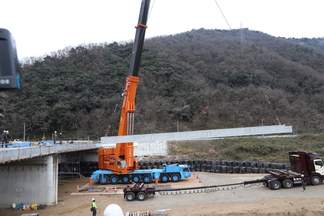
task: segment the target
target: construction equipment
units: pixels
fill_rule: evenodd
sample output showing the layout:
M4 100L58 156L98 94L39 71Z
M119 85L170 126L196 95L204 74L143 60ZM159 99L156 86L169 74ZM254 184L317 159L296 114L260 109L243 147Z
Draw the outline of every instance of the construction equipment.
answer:
M123 189L124 194L124 198L128 201L132 201L136 199L140 201L147 199L147 197L154 197L155 193L158 192L162 195L166 195L162 192L168 193L166 192L173 192L179 195L183 191L188 194L197 193L205 193L216 192L220 190L219 188L230 187L235 190L241 186L252 184L257 184L261 183L265 186L273 190L277 190L283 187L287 189L291 188L295 185L299 185L303 183L308 184L317 185L322 184L324 177L324 165L323 160L319 157L317 153L307 152L297 151L299 152L289 152L291 170L287 171L277 170L269 171L270 175L267 175L260 179L238 183L218 185L209 186L205 186L185 188L179 188L157 189L154 187L145 186L144 184L135 184L128 186Z
M227 184L221 185L203 186L197 187L179 188L175 188L157 189L153 187L148 186L143 183L134 183L133 185L129 186L128 186L123 189L124 197L127 201L132 201L136 199L140 201L144 201L145 200L149 197L153 198L155 194L155 193L159 192L161 195L165 195L163 193L171 192L176 192L177 195L181 194L180 190L181 191L185 191L184 195L185 194L201 193L202 192L206 193L215 192L219 190L218 188L229 187L239 186L243 186L251 184L257 184L262 183L266 181L267 180L263 178L261 179L249 181L245 181L240 183Z
M270 171L270 175L265 176L266 181L265 186L267 186L273 190L277 190L282 187L287 188L291 188L295 185L302 184L302 180L307 184L317 185L321 184L324 178L324 169L323 165L324 165L323 161L317 153L307 152L297 151L299 152L289 152L290 165L291 167L290 171L282 171L278 170Z
M150 182L157 179L166 182L170 180L177 181L183 178L188 178L191 174L188 165L174 165L169 167L165 164L162 169L144 170L138 171L138 163L134 155L134 146L132 142L129 143L117 143L115 148L102 148L98 150L98 167L100 170L95 171L91 176L89 182L90 186L93 182L98 181L103 184L108 183L118 183L120 180L125 183L131 181L137 182L139 181ZM123 95L123 99L118 132L118 136L133 135L134 125L135 101L137 87L139 80L138 74L144 41L149 8L150 4L150 0L142 0L138 23L136 27L136 33L132 53L129 71L129 75L126 80Z

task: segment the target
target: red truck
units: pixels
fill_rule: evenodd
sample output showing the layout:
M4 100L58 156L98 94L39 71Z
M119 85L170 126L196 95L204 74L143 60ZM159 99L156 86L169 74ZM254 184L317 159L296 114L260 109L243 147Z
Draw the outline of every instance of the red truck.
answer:
M324 176L324 164L322 160L317 153L307 152L297 151L299 152L289 152L289 156L291 169L288 171L274 170L276 171L269 171L270 175L263 177L267 180L263 184L273 190L277 190L281 188L281 187L286 188L290 188L295 185L302 184L303 180L306 184L310 184L317 185L322 184Z

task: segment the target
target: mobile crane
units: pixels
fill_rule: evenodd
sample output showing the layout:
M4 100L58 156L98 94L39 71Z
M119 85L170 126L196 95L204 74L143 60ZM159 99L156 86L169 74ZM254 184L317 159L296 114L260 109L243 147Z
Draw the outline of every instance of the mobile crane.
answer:
M162 169L138 170L138 163L134 155L134 146L132 142L128 143L117 143L115 148L104 148L98 149L98 170L93 173L89 181L89 185L96 181L98 181L103 184L110 183L116 183L120 181L126 183L131 181L136 182L142 181L146 182L159 181L166 182L170 180L175 181L190 177L191 173L189 167L186 165L176 165L168 166L164 164ZM149 8L150 6L150 0L142 0L138 22L135 37L129 69L129 75L126 79L126 83L124 88L122 105L118 132L118 136L133 135L134 127L135 100L137 87L139 80L138 74L144 41Z

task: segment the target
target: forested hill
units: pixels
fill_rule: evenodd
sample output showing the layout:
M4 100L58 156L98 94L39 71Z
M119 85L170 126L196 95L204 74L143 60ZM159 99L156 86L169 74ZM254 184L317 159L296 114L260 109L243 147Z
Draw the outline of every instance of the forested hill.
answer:
M137 93L135 121L135 134L213 129L281 124L291 125L299 132L312 132L321 131L324 126L324 51L287 39L274 37L257 31L241 30L211 30L199 29L175 35L151 38L145 41L139 76L140 80ZM65 49L40 59L30 58L21 66L24 94L20 97L11 98L3 103L6 110L6 118L3 122L4 128L17 135L22 133L22 124L25 123L27 135L30 139L40 138L44 133L47 138L55 130L63 133L66 138L96 138L106 135L116 135L118 127L123 87L128 73L132 43L122 42L108 44L92 44Z
M324 51L324 37L320 38L299 38L301 39L297 38L289 38L289 39L298 43L304 45L310 46L316 49L318 49L322 51Z

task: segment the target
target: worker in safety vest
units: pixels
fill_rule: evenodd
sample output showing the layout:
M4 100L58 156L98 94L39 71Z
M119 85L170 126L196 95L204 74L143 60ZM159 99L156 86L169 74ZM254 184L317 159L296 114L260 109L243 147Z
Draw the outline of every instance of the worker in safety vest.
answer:
M91 209L91 210L93 214L93 216L96 216L97 212L97 207L95 202L95 198L92 198Z

